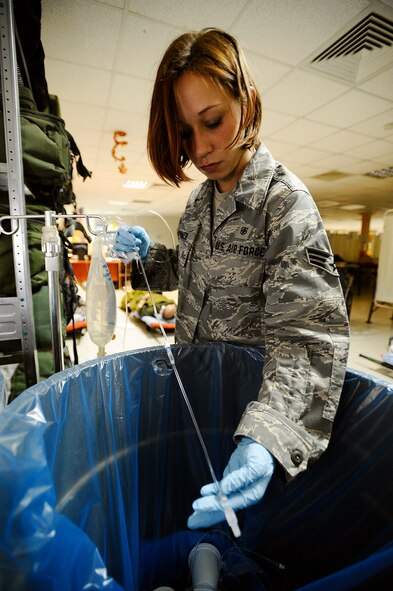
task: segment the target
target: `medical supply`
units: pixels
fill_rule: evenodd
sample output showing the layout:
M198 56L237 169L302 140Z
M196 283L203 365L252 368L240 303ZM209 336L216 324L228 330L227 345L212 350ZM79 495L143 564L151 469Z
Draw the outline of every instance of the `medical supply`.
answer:
M113 337L116 325L116 297L115 288L107 265L104 256L103 251L105 244L105 237L102 232L97 237L93 244L92 256L87 280L86 297L86 311L87 331L91 340L98 346L98 356L102 356L106 355L105 346Z
M216 497L225 516L225 518L235 537L239 537L241 534L236 515L228 499L221 490L220 484L216 476L206 447L200 430L184 387L176 366L175 360L164 328L162 320L155 305L153 295L148 281L142 259L146 257L150 247L150 238L144 229L140 226L129 227L121 223L121 220L118 219L108 223L105 232L106 243L112 257L116 255L120 258L128 262L134 260L138 266L144 278L152 303L155 317L159 323L159 327L164 339L164 347L190 415L192 421L203 451L205 458L215 486Z
M135 258L142 273L152 301L154 311L154 315L157 319L159 323L160 329L164 339L164 347L173 370L180 389L187 407L197 435L201 445L205 458L215 486L215 491L226 520L235 537L240 537L241 533L235 512L232 507L226 495L222 492L220 484L216 476L204 441L193 411L180 376L177 369L171 346L168 340L162 321L155 305L151 290L142 261L138 253Z

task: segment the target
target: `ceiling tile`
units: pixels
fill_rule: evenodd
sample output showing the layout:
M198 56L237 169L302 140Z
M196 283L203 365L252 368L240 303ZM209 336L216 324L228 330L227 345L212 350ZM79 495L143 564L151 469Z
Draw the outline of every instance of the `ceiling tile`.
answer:
M72 130L73 127L83 127L86 129L102 129L105 115L105 108L101 106L96 106L89 104L85 104L78 102L62 100L61 105L61 114L66 123L68 129Z
M57 2L50 0L42 0L42 20L41 35L46 57L107 69L112 68L121 26L122 11L110 6L98 3L93 0L64 0Z
M112 109L108 110L105 119L104 126L104 130L113 132L119 130L126 132L127 134L123 141L128 141L130 145L135 141L138 136L143 138L144 144L146 144L147 130L147 118L141 117L141 113L132 113L120 110Z
M393 67L390 68L359 86L359 89L367 91L372 94L392 100L393 94ZM392 53L393 51L392 47L391 49Z
M79 103L95 106L105 106L107 101L111 85L111 75L110 71L103 71L77 64L47 58L45 63L46 75L49 91L52 94L59 95L60 107L62 100L73 101L77 98ZM83 80L83 84L77 84L76 80Z
M299 63L313 52L365 8L370 5L368 0L331 0L327 2L323 0L297 0L293 3L286 0L251 0L232 28L233 33L241 40L244 47L270 58L294 65Z
M113 77L110 93L108 107L119 110L128 111L135 113L140 113L146 116L148 112L149 103L149 99L151 91L151 82L144 80L116 73Z
M272 137L267 140L263 142L270 151L275 159L280 160L288 154L294 151L297 147L296 145L273 139Z
M287 156L291 161L303 164L308 164L317 163L326 159L334 155L330 152L324 150L320 150L315 148L305 147L300 147L295 150L289 153Z
M393 128L393 108L381 114L370 118L352 126L351 130L361 133L363 133L376 138L383 138L387 141L392 134Z
M126 0L96 0L97 2L101 2L101 3L117 7L118 8L124 8Z
M198 30L206 26L218 27L226 30L239 15L247 3L247 0L210 0L199 0L196 2L193 0L171 0L169 7L167 2L159 2L156 0L130 0L129 6L129 10L135 13L179 27L184 31L189 30Z
M360 160L356 163L346 166L345 171L351 173L356 174L360 174L362 175L366 173L379 168L379 165L374 161L369 160Z
M355 133L347 130L343 130L324 138L319 139L316 143L317 147L320 148L338 153L345 152L354 148L370 142L371 138L368 136Z
M289 74L272 88L264 93L264 103L268 108L298 116L303 116L346 92L349 86L303 71L296 71Z
M349 156L345 156L338 154L329 157L321 159L319 162L320 167L327 171L332 170L343 172L347 172L349 167L358 164L360 159L353 158ZM315 166L316 162L313 163Z
M351 151L352 155L361 158L369 158L371 153L373 158L372 159L389 155L393 161L393 146L391 143L381 140L371 142L363 146L356 148Z
M392 107L392 101L381 99L356 89L353 89L316 110L312 113L308 115L308 118L317 121L344 127L348 127L388 110Z
M97 145L86 145L82 144L79 140L80 138L75 135L74 138L80 150L85 166L91 171L96 167L96 163L99 149Z
M295 153L290 154L292 155L287 155L283 164L286 166L294 173L307 185L309 184L310 178L323 172L324 172L319 166L312 164L313 165L299 163L292 161L292 157L293 157Z
M157 66L169 42L184 31L215 25L228 30L238 37L244 49L263 101L263 122L260 136L272 151L273 156L286 165L312 188L314 198L347 202L354 195L371 204L392 207L393 179L375 180L365 176L366 172L392 165L393 143L393 112L392 69L383 71L372 79L348 90L343 82L308 69L309 58L371 10L383 10L384 3L371 0L247 0L201 0L61 0L42 0L42 25L46 75L50 92L58 95L63 116L80 149L86 166L93 171L93 178L83 183L76 179L78 201L89 211L107 212L109 198L124 200L123 178L111 153L114 146L113 130L124 129L127 133L128 143L123 152L129 172L134 178L146 178L160 185L148 191L154 207L165 215L169 210L179 215L192 188L205 178L192 167L186 171L195 181L172 190L162 185L147 159L146 148L147 120L153 80ZM311 177L331 169L343 170L352 174L342 182L319 182ZM136 212L141 207L133 205ZM392 7L392 0L385 5Z
M392 154L388 154L379 158L376 158L373 160L378 166L375 167L376 169L389 167L393 167L393 158ZM392 195L392 207L393 205L393 193Z
M263 98L266 91L286 76L292 69L288 66L284 65L277 61L265 58L251 51L244 50L244 53L257 87Z
M327 136L337 131L336 128L304 119L298 119L286 127L271 135L271 138L277 140L297 144L303 146Z
M296 117L283 113L279 113L268 109L264 107L264 101L262 95L262 117L261 138L269 137L273 133L286 126L296 120Z
M165 24L131 13L127 13L118 46L118 50L115 64L117 72L143 78L154 79L159 62L170 42L179 34L178 30Z
M75 132L73 131L74 138L78 146L82 153L86 147L93 147L95 148L100 145L101 132L97 130L85 129L83 127L79 127Z

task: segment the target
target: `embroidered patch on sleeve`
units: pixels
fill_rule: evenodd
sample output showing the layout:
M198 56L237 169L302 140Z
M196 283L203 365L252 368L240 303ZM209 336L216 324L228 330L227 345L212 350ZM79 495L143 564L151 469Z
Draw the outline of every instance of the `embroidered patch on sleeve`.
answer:
M306 248L307 257L309 264L320 268L329 273L333 274L337 274L336 266L334 262L334 257L331 252L311 247Z

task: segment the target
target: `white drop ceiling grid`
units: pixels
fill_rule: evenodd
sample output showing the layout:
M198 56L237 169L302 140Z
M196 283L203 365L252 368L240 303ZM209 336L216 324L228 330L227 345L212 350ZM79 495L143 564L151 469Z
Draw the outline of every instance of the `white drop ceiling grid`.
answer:
M85 163L94 175L83 183L75 178L74 186L79 205L85 212L117 215L127 219L151 209L164 215L180 215L193 185L188 182L178 189L165 186L151 169L146 156L146 135L149 104L156 68L168 44L182 32L213 26L223 28L237 37L244 49L262 96L264 110L261 137L275 156L301 177L311 190L328 227L360 229L360 213L341 210L340 205L359 204L372 213L372 224L380 228L384 210L393 207L393 178L375 179L364 175L369 171L393 166L393 46L382 51L392 55L390 66L385 65L371 77L356 84L308 67L313 58L371 11L393 20L393 0L209 0L42 0L42 42L44 47L46 76L50 92L59 96L62 114L81 151ZM129 144L115 153L126 158L127 175L121 175L111 153L114 143L114 130L125 130ZM152 187L146 191L125 189L121 186L128 178L151 181ZM344 173L340 180L321 180L313 177L332 172ZM196 183L203 177L193 170ZM329 207L329 202L336 202L339 206ZM355 58L361 60L364 50ZM114 206L111 201L125 204Z

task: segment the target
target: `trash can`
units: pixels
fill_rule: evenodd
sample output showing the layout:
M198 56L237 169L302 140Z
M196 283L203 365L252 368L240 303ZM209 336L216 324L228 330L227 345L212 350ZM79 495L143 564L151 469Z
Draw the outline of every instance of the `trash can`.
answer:
M242 537L234 540L226 523L204 531L187 530L187 519L201 486L212 479L189 413L164 349L152 348L104 357L60 372L25 391L0 413L0 590L74 591L96 589L115 591L152 591L162 585L181 591L191 588L188 557L195 546L201 542L214 545L223 557L219 588L228 591L307 588L349 590L348 581L376 582L373 588L384 589L382 582L393 574L393 480L392 475L393 439L393 387L364 374L348 371L329 449L304 474L286 483L278 469L262 502L238 514ZM216 474L220 477L234 446L232 435L247 403L257 397L262 375L263 350L220 343L172 346L177 366Z

